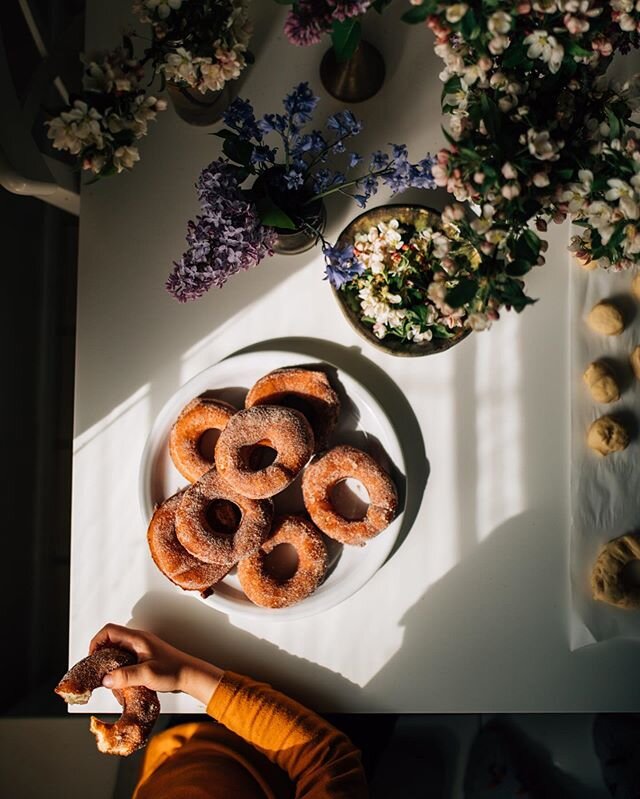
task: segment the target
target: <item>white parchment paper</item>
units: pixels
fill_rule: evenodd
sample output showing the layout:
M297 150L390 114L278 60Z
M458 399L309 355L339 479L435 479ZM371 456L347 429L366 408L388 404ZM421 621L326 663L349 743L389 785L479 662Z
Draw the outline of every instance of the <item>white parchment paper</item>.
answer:
M640 528L640 381L635 378L629 365L629 354L640 341L640 304L631 295L630 286L633 275L629 273L609 273L600 269L588 272L571 263L571 438L571 590L572 598L571 649L617 637L640 638L640 611L618 609L592 599L590 587L591 568L603 544L611 539ZM603 457L587 448L586 433L592 421L604 414L619 418L631 427L632 441L625 451ZM589 363L601 359L612 367L620 383L622 394L620 400L606 405L595 403L582 379L583 372ZM621 336L604 336L591 331L585 320L593 305L602 300L615 301L627 316L627 326Z

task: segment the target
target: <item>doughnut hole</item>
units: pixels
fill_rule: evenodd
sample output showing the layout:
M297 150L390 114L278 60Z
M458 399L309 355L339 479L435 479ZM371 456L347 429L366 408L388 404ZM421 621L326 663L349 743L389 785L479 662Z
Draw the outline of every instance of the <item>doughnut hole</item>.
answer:
M640 590L640 559L635 559L628 562L623 568L620 575L620 581L625 590Z
M269 553L264 556L263 565L265 573L279 582L285 582L294 576L298 568L299 563L299 559L297 551L295 547L288 543L282 543L277 546Z
M361 482L353 478L347 478L340 481L333 486L329 492L329 499L336 512L344 518L350 521L361 520L366 516L370 502L370 498L366 488Z
M247 470L251 472L258 472L270 466L277 459L277 451L270 446L268 442L264 442L255 445L245 446L240 449L240 456Z
M240 524L242 513L239 507L234 503L225 499L214 499L208 506L205 512L205 518L211 529L220 534L231 536L236 532Z
M216 444L221 432L219 429L208 429L199 438L197 447L199 452L203 459L210 463L214 464L214 453Z

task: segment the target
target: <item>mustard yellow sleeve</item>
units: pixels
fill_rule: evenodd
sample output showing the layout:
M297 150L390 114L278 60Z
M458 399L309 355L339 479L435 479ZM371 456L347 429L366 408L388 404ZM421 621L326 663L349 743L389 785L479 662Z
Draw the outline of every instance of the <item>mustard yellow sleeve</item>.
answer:
M270 760L286 771L296 787L295 799L365 799L368 795L359 752L346 736L316 714L267 685L230 672L226 672L206 708L208 714L258 749Z

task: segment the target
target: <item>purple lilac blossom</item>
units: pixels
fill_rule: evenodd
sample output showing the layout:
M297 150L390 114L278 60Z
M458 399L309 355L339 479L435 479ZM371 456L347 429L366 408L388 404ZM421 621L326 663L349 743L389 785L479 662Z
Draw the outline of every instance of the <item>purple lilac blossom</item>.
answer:
M364 272L364 266L355 257L353 245L348 245L344 247L330 245L326 242L323 246L323 252L326 264L325 269L325 277L335 289L339 289L356 277Z
M272 247L275 239L275 231L261 224L254 206L243 198L239 184L237 168L219 159L208 166L201 174L197 186L203 213L188 223L187 238L188 249L180 260L174 263L174 268L166 283L167 290L182 303L200 297L212 286L222 287L230 276L258 264L264 257L273 253Z
M330 32L334 21L341 22L349 18L360 16L366 12L372 4L373 0L297 0L287 16L284 27L284 31L290 43L299 46L306 46L318 43L323 35Z

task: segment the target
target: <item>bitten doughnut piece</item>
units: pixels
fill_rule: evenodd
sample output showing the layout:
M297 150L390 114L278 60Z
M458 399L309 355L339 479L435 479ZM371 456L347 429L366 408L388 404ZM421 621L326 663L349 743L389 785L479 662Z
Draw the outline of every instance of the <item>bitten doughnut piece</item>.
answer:
M200 447L202 438L207 431L212 430L221 431L237 410L226 402L197 397L185 406L171 429L169 441L169 449L172 460L179 472L188 480L193 483L213 467L214 463L213 459L207 459L202 453Z
M591 577L591 585L594 599L625 609L640 609L640 585L634 585L625 579L624 571L626 566L633 561L640 560L640 534L632 533L611 540L603 547L594 564Z
M212 469L184 492L175 513L175 529L178 540L186 550L199 560L226 568L257 550L269 534L273 515L273 506L271 500L254 500L240 494L224 481L216 469ZM216 512L221 505L225 509L236 507L239 511L236 525L230 525L225 514Z
M326 535L345 544L361 546L384 530L391 522L396 514L398 502L397 491L390 477L369 454L350 446L340 445L330 450L315 460L304 472L302 483L304 502L312 521ZM368 493L370 502L363 519L348 519L339 514L332 503L331 494L336 485L350 477L362 483Z
M621 397L619 387L614 375L605 363L599 361L590 364L585 371L583 375L583 379L590 392L593 399L599 403L609 403L617 400Z
M640 381L640 345L637 345L631 353L629 359L630 365L633 372L636 378Z
M156 692L150 690L143 686L138 686L112 691L123 708L120 718L114 723L106 723L92 716L90 722L90 730L96 736L98 749L104 753L125 756L129 755L146 745L153 726L160 712L160 706ZM100 687L104 676L111 671L137 662L136 656L124 649L113 647L104 647L80 661L67 672L54 690L69 704L87 704L94 689Z
M245 402L247 408L259 405L271 405L291 407L302 412L309 422L314 434L316 451L327 448L329 437L337 423L340 411L340 400L324 371L316 369L288 367L273 371L259 379L248 393Z
M183 589L199 591L203 596L210 595L213 586L221 580L232 567L234 563L210 564L199 560L186 550L177 538L175 527L175 516L182 499L182 493L178 493L168 499L156 508L148 528L147 537L152 558L157 567L169 580Z
M593 422L588 430L587 439L588 446L595 451L604 456L614 452L622 451L629 445L629 434L625 427L619 422L609 416L602 416Z
M593 331L607 336L620 335L624 329L624 319L622 314L618 307L612 303L607 301L601 301L594 306L587 317L587 322L589 326Z
M327 551L323 538L314 525L303 517L289 514L276 520L272 534L257 552L240 562L238 566L238 578L247 597L257 605L270 608L283 608L294 604L304 599L314 592L324 577L327 566ZM268 573L266 566L267 556L281 544L289 544L295 548L298 558L298 563L295 573L287 579L280 580Z
M218 439L215 451L216 466L220 475L232 489L247 497L258 499L271 497L282 491L290 485L310 459L314 449L314 439L313 432L306 418L298 411L284 407L266 405L253 407L240 411L232 417ZM276 458L271 464L263 468L254 469L253 456L258 446L267 446L276 451Z

